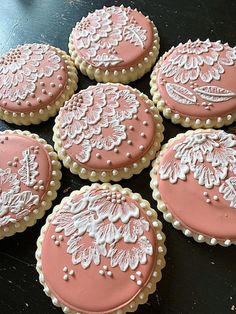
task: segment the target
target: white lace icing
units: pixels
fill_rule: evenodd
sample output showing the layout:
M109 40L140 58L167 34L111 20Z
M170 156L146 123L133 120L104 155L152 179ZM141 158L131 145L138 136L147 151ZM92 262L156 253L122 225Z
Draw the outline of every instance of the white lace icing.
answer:
M236 142L235 138L232 134L228 134L223 131L214 133L212 132L202 132L189 135L182 141L174 145L172 149L176 152L174 158L166 162L160 166L159 172L161 180L168 180L173 184L180 180L186 180L188 173L191 171L199 184L209 189L215 186L220 186L218 191L223 194L225 199L230 202L230 206L236 208L236 193L234 187L236 180L236 178L232 176L228 179L229 172L236 174Z
M124 90L119 90L117 86L99 86L89 88L72 97L70 101L64 106L63 113L60 120L61 126L61 137L65 142L64 147L67 149L73 145L77 145L77 152L76 159L81 163L86 163L90 159L92 151L94 148L108 151L113 149L121 144L127 137L125 125L121 124L121 122L132 118L138 111L139 103L134 93L128 89ZM121 100L125 104L121 107L119 104ZM109 130L109 134L104 134L107 128Z
M23 100L32 93L35 92L37 80L46 77L52 76L54 72L58 70L60 67L61 58L57 55L55 51L52 51L48 45L36 44L27 44L11 50L4 56L0 60L0 99L8 99L11 101Z
M119 266L123 272L129 267L134 270L139 264L143 264L147 262L147 255L153 255L153 249L151 244L144 234L149 231L149 222L142 217L140 218L139 207L132 201L130 201L124 196L118 192L112 192L109 190L101 190L93 189L82 194L79 199L64 206L56 215L51 224L56 225L55 232L64 232L65 236L69 236L67 253L72 254L72 264L81 264L82 268L87 268L92 262L99 265L101 256L109 257L111 267ZM119 249L116 244L123 240L126 243L130 243L130 249ZM84 241L84 237L89 237L91 244L88 244L88 240ZM123 224L116 224L120 219Z
M21 177L18 177L17 173L12 173L11 168L5 169L0 169L0 227L5 225L11 222L16 222L21 219L25 216L29 214L29 210L33 205L37 205L39 201L39 196L34 194L30 191L21 191L20 183ZM29 171L29 178L30 176L30 170Z
M102 66L108 67L116 65L124 61L121 57L117 55L116 47L118 46L121 41L127 41L136 46L138 46L144 49L146 39L146 30L139 25L135 19L129 17L129 13L130 9L112 6L112 7L97 10L93 13L89 13L88 16L83 18L76 26L74 32L74 36L76 40L76 47L78 50L83 49L83 57L88 61L97 67Z
M26 150L22 152L23 159L19 161L22 166L18 171L18 173L21 177L20 176L20 181L24 183L27 186L32 186L37 182L36 177L38 175L38 171L35 170L38 168L38 164L36 160L35 162L36 156L37 155L30 153L29 149Z
M161 72L164 77L169 78L173 77L174 83L168 82L165 86L167 93L173 100L186 105L197 105L197 100L196 95L209 102L221 102L229 100L233 97L235 97L235 93L221 86L209 85L204 85L200 87L192 88L192 90L180 84L191 83L198 79L206 83L209 83L215 80L218 81L221 79L221 75L225 72L225 67L234 65L236 58L236 47L232 48L227 44L223 45L220 41L214 42L210 42L208 39L204 41L197 40L193 42L189 40L187 43L179 45L163 63L161 67Z

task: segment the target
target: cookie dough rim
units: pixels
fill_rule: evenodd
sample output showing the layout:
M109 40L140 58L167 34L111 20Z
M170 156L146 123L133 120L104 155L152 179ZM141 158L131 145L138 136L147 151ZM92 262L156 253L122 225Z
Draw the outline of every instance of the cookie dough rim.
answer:
M75 46L73 40L73 34L75 27L73 28L71 33L69 37L69 41L68 46L70 55L76 66L80 71L83 74L87 76L92 80L96 80L98 82L105 82L103 83L111 82L118 83L127 84L141 78L143 76L150 71L152 67L155 63L159 54L160 44L160 40L157 29L153 22L149 19L149 15L145 17L151 22L153 29L153 43L151 49L145 56L142 60L135 65L130 67L124 67L123 69L115 70L104 70L94 66L87 62L77 54ZM142 14L144 14L136 9L131 10L137 11Z
M200 129L202 128L206 129L213 128L220 128L224 126L227 126L233 123L236 119L236 112L233 112L224 116L219 116L207 118L195 118L191 116L187 116L176 112L171 109L166 103L162 97L158 89L157 84L157 73L160 68L164 58L175 48L173 47L161 57L155 66L151 74L150 86L151 88L150 92L153 98L153 102L157 105L158 110L162 112L165 118L170 119L173 124L179 124L186 128Z
M59 158L63 163L63 165L67 168L74 174L79 175L80 178L90 180L91 182L95 182L99 181L104 182L108 182L112 181L117 182L123 179L128 179L135 175L140 173L143 169L147 168L155 157L157 151L160 150L161 144L164 138L163 131L164 133L164 127L162 122L162 118L154 104L146 95L140 92L140 91L129 86L132 91L140 96L145 102L149 108L151 113L153 116L156 123L156 128L154 140L152 145L146 153L138 160L124 167L117 169L105 170L107 171L99 170L93 170L80 165L76 162L68 155L66 150L62 146L62 142L60 138L60 122L61 110L55 120L55 124L53 128L53 135L54 147L57 153ZM110 83L113 85L119 85L119 83Z
M9 223L8 225L0 227L0 240L6 237L12 236L16 233L23 232L26 228L34 225L37 221L37 220L42 218L47 210L52 206L52 202L57 196L57 191L60 187L60 182L62 175L61 170L61 164L58 160L57 154L54 151L52 146L47 143L44 139L40 138L37 134L31 133L29 131L13 130L15 131L9 130L5 130L7 131L0 132L0 134L8 135L11 134L23 135L31 138L38 141L46 150L50 159L51 163L51 177L49 183L48 189L49 190L45 191L44 197L40 201L39 206L22 219L14 223Z
M158 189L157 174L157 169L163 156L168 149L176 140L180 140L184 136L188 136L192 134L210 132L214 131L215 132L219 132L223 130L205 129L199 129L197 130L190 130L184 133L180 133L176 136L170 139L167 143L163 145L155 160L152 163L152 168L150 172L151 179L150 186L153 192L152 193L153 198L157 201L157 209L164 214L162 215L166 221L172 224L173 227L178 230L181 230L184 235L188 237L192 237L196 242L201 243L205 242L207 244L213 246L217 244L226 247L230 246L232 244L236 244L236 239L221 239L213 237L200 233L193 229L189 228L177 219L175 219L174 215L168 209L164 201L162 200L161 195Z
M38 110L29 112L18 112L10 111L0 106L0 119L5 121L11 123L18 125L24 125L26 126L32 124L38 124L44 121L46 121L51 117L55 116L63 104L67 100L73 95L77 88L78 79L77 72L76 68L70 56L64 51L58 48L52 46L48 46L52 49L63 59L66 64L67 70L67 75L68 75L66 84L63 91L58 96L58 97L46 106Z
M105 312L103 313L118 314L124 314L128 312L135 312L140 304L146 303L150 294L154 293L156 290L156 284L162 279L162 269L166 266L165 257L167 250L165 244L165 236L162 230L162 223L158 220L158 216L156 211L152 209L150 204L147 200L143 199L139 193L134 193L128 188L123 188L117 184L112 185L109 183L98 184L100 183L94 183L90 186L86 185L79 190L73 191L69 196L62 199L61 203L55 206L52 213L47 218L45 225L41 229L40 235L37 241L37 249L35 255L37 262L36 266L39 276L39 282L43 285L45 294L50 297L54 305L61 308L64 313L70 314L87 313L85 312L79 312L66 306L58 300L45 283L44 276L42 272L41 249L45 234L56 212L67 202L73 197L93 188L109 189L112 191L117 191L132 198L133 200L137 201L142 209L148 217L154 229L158 243L156 253L157 254L156 263L149 280L139 293L129 302L120 308L110 312Z

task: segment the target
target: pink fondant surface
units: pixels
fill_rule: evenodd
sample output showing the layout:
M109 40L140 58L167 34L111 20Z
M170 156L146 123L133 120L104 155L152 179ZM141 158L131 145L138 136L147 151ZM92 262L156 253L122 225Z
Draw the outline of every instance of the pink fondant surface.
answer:
M139 12L131 9L114 6L110 8L104 8L100 10L96 10L94 13L89 15L80 22L76 24L72 34L73 41L77 54L84 59L90 64L103 70L118 70L137 65L140 61L142 64L144 58L152 49L154 38L153 27L151 21ZM112 63L98 65L96 60L98 55L102 55L104 53L109 54L122 59L122 61L115 65L111 64ZM137 27L132 34L137 34L140 32L141 36L137 40L136 44L125 39L123 35L125 28L132 26L134 23ZM94 47L93 43L88 45L89 40L85 40L91 35L93 38L103 30L107 31L108 36L104 36L104 33L101 33L101 40L97 42L99 44L99 48L97 48L96 53L90 51L90 49ZM100 26L99 28L96 23L97 30L90 28L91 22L93 22L97 15L102 17L100 18L105 20L99 22ZM127 16L126 21L120 28L117 23L120 23L121 17L124 13ZM118 27L120 30L120 39L112 45L111 40L118 37L117 33ZM112 23L108 26L106 14L107 12L111 13L110 19ZM82 29L83 34L78 36L78 32ZM104 42L107 42L111 44L104 47ZM145 39L142 39L143 32L145 35ZM82 37L83 43L79 42ZM87 31L88 29L88 33L84 33Z
M236 239L236 209L229 206L229 202L224 199L222 194L219 191L219 185L209 189L204 186L199 185L198 181L194 177L192 172L188 173L185 181L179 179L177 183L173 184L168 180L161 180L158 172L157 176L158 180L158 187L161 197L169 212L188 229L197 233L218 239ZM168 149L168 151L164 155L158 168L159 169L167 161L173 160L176 152L172 149L175 144L182 142L182 140L177 140ZM223 182L234 175L230 170L227 176ZM205 202L208 198L212 201L209 203ZM214 196L218 196L218 200L214 200ZM202 193L208 192L207 197ZM209 163L206 163L209 167Z
M38 77L38 73L43 69L44 73L47 73L47 67L52 65L51 61L53 57L45 55L45 52L39 56L36 54L37 50L36 48L33 53L27 56L28 60L24 60L24 55L18 66L17 71L9 70L5 73L6 69L1 69L2 62L8 62L8 66L12 66L15 60L17 61L17 57L13 60L14 54L19 56L21 51L26 46L24 45L10 51L8 55L3 56L0 60L0 107L11 112L23 112L25 113L37 111L40 109L45 108L49 105L53 105L65 89L68 77L67 66L64 60L56 53L56 55L60 57L60 61L53 64L59 69L54 69L52 75L43 75L42 77ZM20 91L22 88L26 93L26 97L9 97L12 89ZM52 47L50 47L47 53L56 50ZM40 47L45 47L46 45L41 44ZM30 47L36 45L26 45ZM29 81L31 82L28 88ZM32 92L28 92L31 90L32 88Z
M236 76L236 57L235 50L229 51L228 48L231 49L227 44L220 44L223 50L213 51L212 47L206 48L209 50L202 53L191 53L187 52L183 53L179 53L180 48L182 52L187 47L187 43L179 45L168 53L162 62L160 69L157 69L157 79L156 83L162 98L170 109L176 113L180 113L184 116L195 118L202 118L221 117L236 111L236 88L235 84ZM196 104L183 104L170 97L166 89L166 84L168 83L178 85L188 89L196 98ZM199 94L194 91L194 88L204 87L202 86L213 86L224 89L226 94L229 93L234 95L228 99L221 98L223 99L216 102L202 98ZM199 73L213 75L213 79L208 82L202 80L200 76L186 82L180 81L176 82L174 78L177 73L184 81L192 70L195 71L199 64ZM163 72L163 68L169 67L168 76ZM213 59L207 63L205 61L208 57ZM189 44L191 45L197 45L198 41ZM218 73L223 69L223 73ZM214 93L217 91L213 90L211 91ZM175 58L179 55L178 59ZM218 79L215 78L219 75ZM226 59L231 61L225 61Z
M81 148L81 146L85 139L78 145L73 142L72 146L66 149L68 155L81 166L83 166L89 169L106 170L118 169L127 166L140 159L151 147L154 141L156 129L155 122L152 112L145 112L149 107L143 99L135 91L136 99L139 104L137 111L131 118L120 122L120 125L125 126L125 130L121 131L121 135L126 133L126 139L122 140L120 144L114 146L114 148L108 150L104 149L92 148L88 162L80 162L76 157ZM63 146L68 143L68 138L63 138L64 130L66 130L61 127L63 118L68 111L67 111L66 107L74 101L73 96L70 101L60 110L60 132ZM131 91L131 94L135 93L130 87L122 85L104 84L99 84L95 87L89 87L89 90L95 92L100 88L104 89L108 86L118 86L118 91L126 90ZM109 126L102 128L101 136L104 138L112 135L114 131L110 123ZM130 105L123 99L121 98L117 100L120 105L114 110L119 112ZM91 112L100 99L94 96L93 103L91 107ZM76 128L77 121L74 119L70 125L71 129ZM109 103L109 97L108 99L106 105L101 109L104 111ZM110 97L104 91L102 96ZM76 99L75 106L81 106ZM84 95L84 91L81 91L78 95ZM94 136L90 139L90 143L95 138ZM83 117L82 120L87 119L89 117ZM144 146L142 150L140 150L140 146ZM97 154L100 154L100 158L97 158ZM73 139L78 139L79 135ZM111 163L106 163L109 159ZM126 155L130 152L130 156ZM140 135L144 133L143 137Z
M65 236L63 232L55 232L55 226L50 224L45 234L42 246L42 269L44 276L45 282L54 296L63 304L76 311L80 311L84 313L109 313L122 307L134 299L136 296L148 282L155 266L157 253L156 246L157 243L154 231L150 221L150 230L144 234L153 246L153 255L147 257L147 262L142 265L140 263L134 271L129 268L125 271L121 271L119 267L111 267L109 258L101 256L100 264L96 266L93 261L87 269L82 269L81 264L73 265L71 255L67 253L67 242L70 238ZM133 247L136 243L124 243L124 241L120 241L115 245L119 249L128 249ZM112 277L99 275L99 270L103 269L104 264L108 267L108 271L112 271ZM65 281L62 277L66 274L63 270L65 266L70 270L74 270L74 275L69 277L69 280ZM132 202L138 206L140 211L140 216L149 222L148 218L137 203L129 199L128 202ZM51 237L55 235L57 240L61 234L64 238L57 247ZM130 275L135 275L136 278L142 280L142 285L138 286L136 282L130 279ZM86 233L83 237L83 244L91 244L91 239ZM123 223L119 220L115 224L118 228ZM142 271L141 277L136 276L136 271ZM134 220L131 217L130 221Z
M4 176L2 171L6 171L6 169L10 169L11 174L17 175L18 181L20 188L18 192L16 190L13 194L13 197L21 193L27 191L31 192L33 196L39 196L39 205L42 200L44 196L48 189L48 187L51 177L51 162L48 153L42 144L41 145L38 141L26 136L14 134L8 134L6 135L0 134L0 153L1 157L0 162L0 197L2 202L4 192L7 193L15 187L15 185L11 186L11 179L5 174ZM35 184L32 186L26 186L22 181L22 179L18 172L22 165L20 162L23 159L22 152L29 149L30 153L36 155L36 157L34 161L38 163L36 170L38 173ZM18 199L17 204L21 201L26 202L23 203L23 207L27 208L30 212L39 206L29 203L32 205L27 204L27 199L25 200L22 194L22 196ZM15 214L8 211L2 216L0 212L0 216L2 219L6 216L10 214L11 217L17 220L20 220L20 216L18 219ZM8 206L12 209L11 205ZM11 203L14 204L13 200ZM0 223L1 226L1 220Z

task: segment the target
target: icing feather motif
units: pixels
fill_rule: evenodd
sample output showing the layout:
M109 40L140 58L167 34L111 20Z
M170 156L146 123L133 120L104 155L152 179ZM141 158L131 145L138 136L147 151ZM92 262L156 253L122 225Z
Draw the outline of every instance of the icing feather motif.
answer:
M21 177L20 176L20 181L24 183L27 186L32 186L37 182L36 177L38 175L38 171L35 170L38 168L38 163L34 160L36 159L36 155L35 154L31 154L29 149L26 149L26 150L22 152L23 158L24 159L20 160L20 164L23 166L18 170L18 172Z

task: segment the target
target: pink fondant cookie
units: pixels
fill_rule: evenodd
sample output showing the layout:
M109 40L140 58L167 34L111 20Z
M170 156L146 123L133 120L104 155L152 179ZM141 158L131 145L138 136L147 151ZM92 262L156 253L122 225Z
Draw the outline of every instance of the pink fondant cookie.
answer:
M151 92L154 101L157 105L158 109L163 112L165 117L171 119L173 123L179 123L185 127L200 128L217 128L233 123L236 119L236 87L235 83L236 77L236 47L232 48L227 44L222 44L220 41L212 42L208 39L204 41L198 40L193 42L189 40L187 43L179 45L170 49L157 64L153 71L151 78Z
M77 71L70 57L62 50L43 44L26 44L12 49L6 54L0 58L0 118L10 123L21 125L37 124L48 119L56 114L65 101L68 100L77 88Z
M99 82L118 82L126 84L139 78L149 71L156 60L159 52L159 39L157 29L147 16L146 17L135 9L133 11L130 7L126 8L122 6L105 7L90 14L77 23L70 36L69 43L69 51L77 67L82 73Z
M111 180L118 181L124 178L129 178L134 174L138 174L143 169L149 165L151 160L155 157L155 153L160 147L160 143L163 139L163 130L162 119L154 105L145 95L134 89L128 86L117 84L107 83L89 87L75 95L61 108L54 127L54 134L53 139L55 143L55 148L65 167L69 168L72 173L78 174L81 178L93 181L99 181L107 182Z
M60 205L56 206L42 229L41 234L37 242L37 269L40 281L44 288L44 292L51 298L54 305L61 307L64 312L69 314L78 313L114 313L118 314L135 311L139 304L147 303L148 295L156 290L156 284L161 278L161 270L165 265L164 257L166 250L164 243L165 237L162 231L162 224L157 218L156 212L152 209L147 201L142 199L140 195L118 185L102 184L94 184L90 186L85 186L79 191L74 191L70 196L63 199Z
M37 219L41 218L47 209L51 207L52 201L57 197L57 191L60 186L61 173L60 170L60 163L57 158L57 156L52 147L46 143L46 141L40 138L35 134L31 134L30 132L17 130L13 131L8 130L0 133L0 152L1 156L0 163L0 239L13 234L24 231L26 227L34 225Z
M151 172L151 186L153 190L153 196L158 202L158 209L163 212L165 220L172 223L175 228L182 230L186 236L191 236L198 242L206 242L211 245L219 244L224 246L228 246L232 243L236 245L236 136L222 131L210 129L206 130L189 131L183 134L178 135L163 146L159 155L153 163L153 168Z

